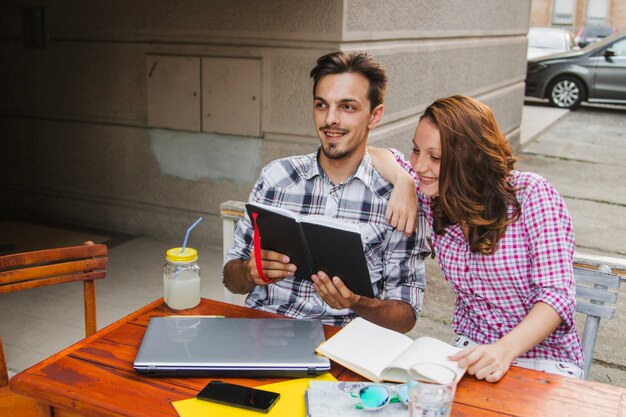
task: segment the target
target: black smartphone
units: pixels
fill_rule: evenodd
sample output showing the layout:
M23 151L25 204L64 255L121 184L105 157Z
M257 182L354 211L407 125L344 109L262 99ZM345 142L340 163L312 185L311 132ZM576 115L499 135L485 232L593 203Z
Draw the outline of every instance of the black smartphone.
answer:
M198 399L244 408L256 411L267 413L280 398L280 394L272 392L224 382L220 381L211 381L197 396Z

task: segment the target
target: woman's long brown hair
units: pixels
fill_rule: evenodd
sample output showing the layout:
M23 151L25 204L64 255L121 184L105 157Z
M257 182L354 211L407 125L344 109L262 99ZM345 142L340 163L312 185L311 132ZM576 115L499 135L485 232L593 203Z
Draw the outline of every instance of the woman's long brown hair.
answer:
M440 134L442 151L439 178L439 194L432 202L435 234L443 235L446 227L452 224L465 222L469 228L469 241L471 251L487 254L495 253L497 246L508 225L518 219L520 214L520 206L515 196L516 189L509 183L509 175L516 161L507 140L499 129L494 116L489 107L467 96L458 95L439 99L429 106L422 117L427 119L435 125ZM513 207L512 215L509 214L509 207Z

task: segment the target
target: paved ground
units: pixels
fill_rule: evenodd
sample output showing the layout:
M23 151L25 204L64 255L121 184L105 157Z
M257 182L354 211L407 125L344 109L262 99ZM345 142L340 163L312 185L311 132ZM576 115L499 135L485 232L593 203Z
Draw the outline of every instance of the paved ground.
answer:
M525 107L522 128L523 142L521 168L538 172L554 183L564 197L573 216L580 250L626 257L626 171L622 161L626 160L626 109L602 109L587 107L573 113L539 106ZM15 371L22 370L83 338L82 290L80 285L67 284L59 287L35 289L27 292L4 294L0 298L0 326L9 368ZM162 267L166 250L176 244L147 237L140 237L130 240L116 239L109 252L109 266L107 278L98 284L98 328L102 327L162 296ZM626 353L623 347L626 342L626 285L622 285L619 311L615 320L603 321L595 351L591 379L626 387ZM449 341L452 337L450 322L454 297L441 277L441 273L435 261L429 260L427 264L428 292L423 313L411 335L429 334ZM0 219L0 243L19 243L28 233L46 239L46 246L80 244L88 237L98 242L108 238L92 232L45 227L29 224L21 227L13 222ZM202 276L202 296L222 300L223 296L220 273L222 255L221 248L199 247ZM16 236L13 240L1 241L12 233ZM202 233L201 225L194 232Z
M554 123L569 112L569 110L565 109L550 107L541 104L541 102L537 102L532 105L527 105L523 106L522 115L520 141L522 148L529 142L551 127Z

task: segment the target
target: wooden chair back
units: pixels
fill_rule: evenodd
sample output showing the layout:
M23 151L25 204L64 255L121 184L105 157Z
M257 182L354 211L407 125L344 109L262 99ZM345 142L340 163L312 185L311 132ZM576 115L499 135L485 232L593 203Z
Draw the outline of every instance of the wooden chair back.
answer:
M96 311L95 280L104 278L106 274L108 249L106 245L88 242L84 245L27 252L0 256L0 294L71 282L83 281L84 293L85 333L86 337L96 332ZM8 372L0 338L0 387L8 385Z
M612 319L615 315L620 284L620 276L613 274L608 266L603 265L594 270L580 267L574 267L574 274L576 283L577 299L576 311L586 315L582 338L582 343L584 358L584 379L588 379L591 365L593 352L598 334L601 319Z

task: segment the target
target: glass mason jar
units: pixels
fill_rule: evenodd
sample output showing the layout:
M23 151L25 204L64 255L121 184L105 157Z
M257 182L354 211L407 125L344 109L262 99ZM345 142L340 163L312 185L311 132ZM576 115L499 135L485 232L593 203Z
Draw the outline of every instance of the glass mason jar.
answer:
M186 248L182 254L181 251L182 247L169 249L166 253L166 262L164 266L164 298L165 302L171 309L178 310L187 309L197 306L200 302L200 269L197 263L198 256L196 250L192 248Z

